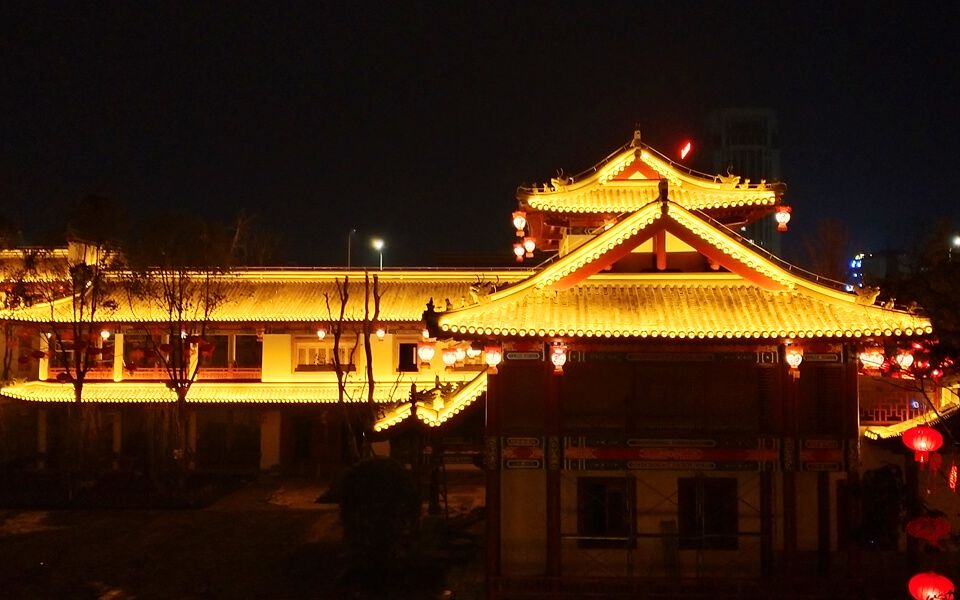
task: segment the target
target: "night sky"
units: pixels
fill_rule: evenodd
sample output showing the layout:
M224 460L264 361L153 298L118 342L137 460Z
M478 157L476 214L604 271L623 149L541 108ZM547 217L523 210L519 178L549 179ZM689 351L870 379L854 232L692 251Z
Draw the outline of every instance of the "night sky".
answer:
M944 217L960 221L956 182L960 68L958 3L673 3L582 4L353 2L259 7L222 13L208 5L146 8L120 5L96 10L4 9L0 12L0 212L20 222L31 235L59 228L64 206L86 194L105 194L122 200L135 215L157 207L185 209L228 218L246 208L285 240L284 262L312 265L345 264L347 231L355 227L354 263L376 264L369 237L383 235L387 266L431 264L437 251L510 252L513 235L509 222L516 185L588 168L625 142L638 122L645 141L670 154L684 138L702 136L706 113L725 106L770 107L779 113L782 171L795 217L785 241L789 255L821 217L847 220L857 247L908 244L922 227Z

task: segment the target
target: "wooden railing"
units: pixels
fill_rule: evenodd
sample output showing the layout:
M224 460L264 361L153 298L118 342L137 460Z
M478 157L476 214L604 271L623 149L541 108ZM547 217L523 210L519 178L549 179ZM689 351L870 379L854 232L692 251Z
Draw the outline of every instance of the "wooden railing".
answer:
M248 381L253 380L260 381L262 369L258 367L201 367L197 375L198 380L237 380ZM122 380L149 381L166 380L167 372L162 368L154 367L140 368L134 370L124 369L122 375ZM85 379L89 381L96 380L113 380L113 371L112 367L99 367L88 371ZM50 367L48 371L48 380L55 380L60 373L64 372L64 368Z

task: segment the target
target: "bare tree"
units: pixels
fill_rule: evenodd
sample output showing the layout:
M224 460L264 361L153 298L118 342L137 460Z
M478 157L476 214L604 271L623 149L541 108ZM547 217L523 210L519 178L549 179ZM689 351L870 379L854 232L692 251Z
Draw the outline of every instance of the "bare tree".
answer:
M827 218L818 221L814 235L806 235L803 240L808 262L807 267L813 272L839 281L844 279L849 241L849 233L846 224L839 220Z
M188 437L187 397L202 365L201 355L211 354L214 347L205 340L213 315L225 302L225 277L231 266L230 243L222 228L199 218L187 215L163 215L147 222L141 236L141 243L130 251L130 269L126 275L125 286L129 303L137 321L141 323L148 350L158 362L166 385L175 395L173 415L167 415L160 409L163 432L170 437L160 447L173 446L171 456L177 468L180 485L192 458Z
M333 355L332 360L338 383L338 403L347 433L347 448L352 464L370 453L369 436L376 412L374 395L375 383L370 336L374 334L379 320L380 305L379 278L374 274L371 288L371 279L369 273L365 273L364 292L364 318L354 332L355 340L350 352L347 364L343 364L340 350L344 334L348 333L346 325L347 319L347 309L350 298L350 287L349 276L345 276L342 282L338 279L335 280L339 305L338 317L334 318L330 295L325 293L325 298L333 343ZM362 339L366 361L366 379L367 401L361 410L347 404L352 401L347 391L348 370L354 363L356 350ZM364 444L358 444L358 437L362 438ZM371 315L371 300L373 305L373 314Z

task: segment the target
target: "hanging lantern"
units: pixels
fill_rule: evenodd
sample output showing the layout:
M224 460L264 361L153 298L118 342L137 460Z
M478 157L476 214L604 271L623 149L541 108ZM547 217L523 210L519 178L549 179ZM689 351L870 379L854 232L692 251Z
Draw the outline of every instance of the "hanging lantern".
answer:
M870 350L859 353L858 358L865 369L879 370L884 363L885 358L883 353L878 350Z
M522 246L525 253L526 258L533 258L533 252L536 248L536 244L535 240L531 237L524 238Z
M519 243L515 243L513 246L513 251L515 255L517 262L522 262L524 257L525 252L523 246Z
M516 211L512 213L512 221L513 225L516 230L516 237L523 237L525 231L523 231L527 224L526 215L524 211Z
M946 600L952 598L955 590L953 582L946 577L934 572L926 572L917 574L911 578L908 584L908 590L915 600Z
M427 328L423 328L421 332L423 339L427 339L431 338L429 330Z
M102 329L104 330L101 330L100 335L101 339L105 341L109 339L111 335L111 334L110 330L106 329Z
M466 349L461 345L457 345L454 350L455 352L456 362L462 363L466 357Z
M803 356L802 351L796 348L788 348L785 353L785 361L791 369L798 369L803 360Z
M791 207L782 205L777 207L777 210L775 214L775 218L778 225L776 229L780 232L786 232L788 229L788 224L791 218Z
M935 429L926 425L917 425L903 433L902 439L904 444L909 448L915 451L915 461L922 464L928 461L930 452L934 452L942 446L943 438L941 434Z
M555 369L555 373L559 374L563 372L563 367L567 360L567 355L566 346L563 344L554 344L551 348L551 352L550 357Z
M906 526L906 531L910 536L927 541L931 545L939 547L941 540L950 535L951 527L950 523L944 516L922 516L911 519Z
M443 351L442 355L442 359L444 363L447 367L451 367L455 365L457 361L456 356L456 352L453 348L448 348Z
M485 356L485 360L487 365L494 368L500 364L502 360L502 351L500 346L486 346L484 350Z
M914 358L912 354L908 352L901 352L897 354L895 359L897 364L902 370L906 370L910 368L914 362Z
M378 327L376 330L375 334L378 339L382 341L387 333L383 327Z
M483 353L483 351L481 348L470 345L465 350L466 356L471 359L475 359Z
M321 327L317 329L316 334L319 340L323 340L326 336L326 332L325 328Z
M426 342L424 343L418 343L417 348L417 355L421 362L428 363L434 358L435 352L435 348L433 343Z

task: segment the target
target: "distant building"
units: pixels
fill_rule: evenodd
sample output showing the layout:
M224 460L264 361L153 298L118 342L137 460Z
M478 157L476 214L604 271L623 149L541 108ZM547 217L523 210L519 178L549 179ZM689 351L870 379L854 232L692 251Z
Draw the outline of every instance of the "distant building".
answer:
M781 175L778 124L775 110L764 108L727 108L714 111L708 118L709 142L711 149L713 171L722 174L733 173L756 183L764 179L768 182L780 181ZM769 215L747 226L741 231L743 235L774 254L781 255L781 242L773 216Z
M886 250L875 252L859 252L849 260L846 280L849 286L856 287L870 286L877 287L883 280L895 277L902 272L903 253L893 250Z

